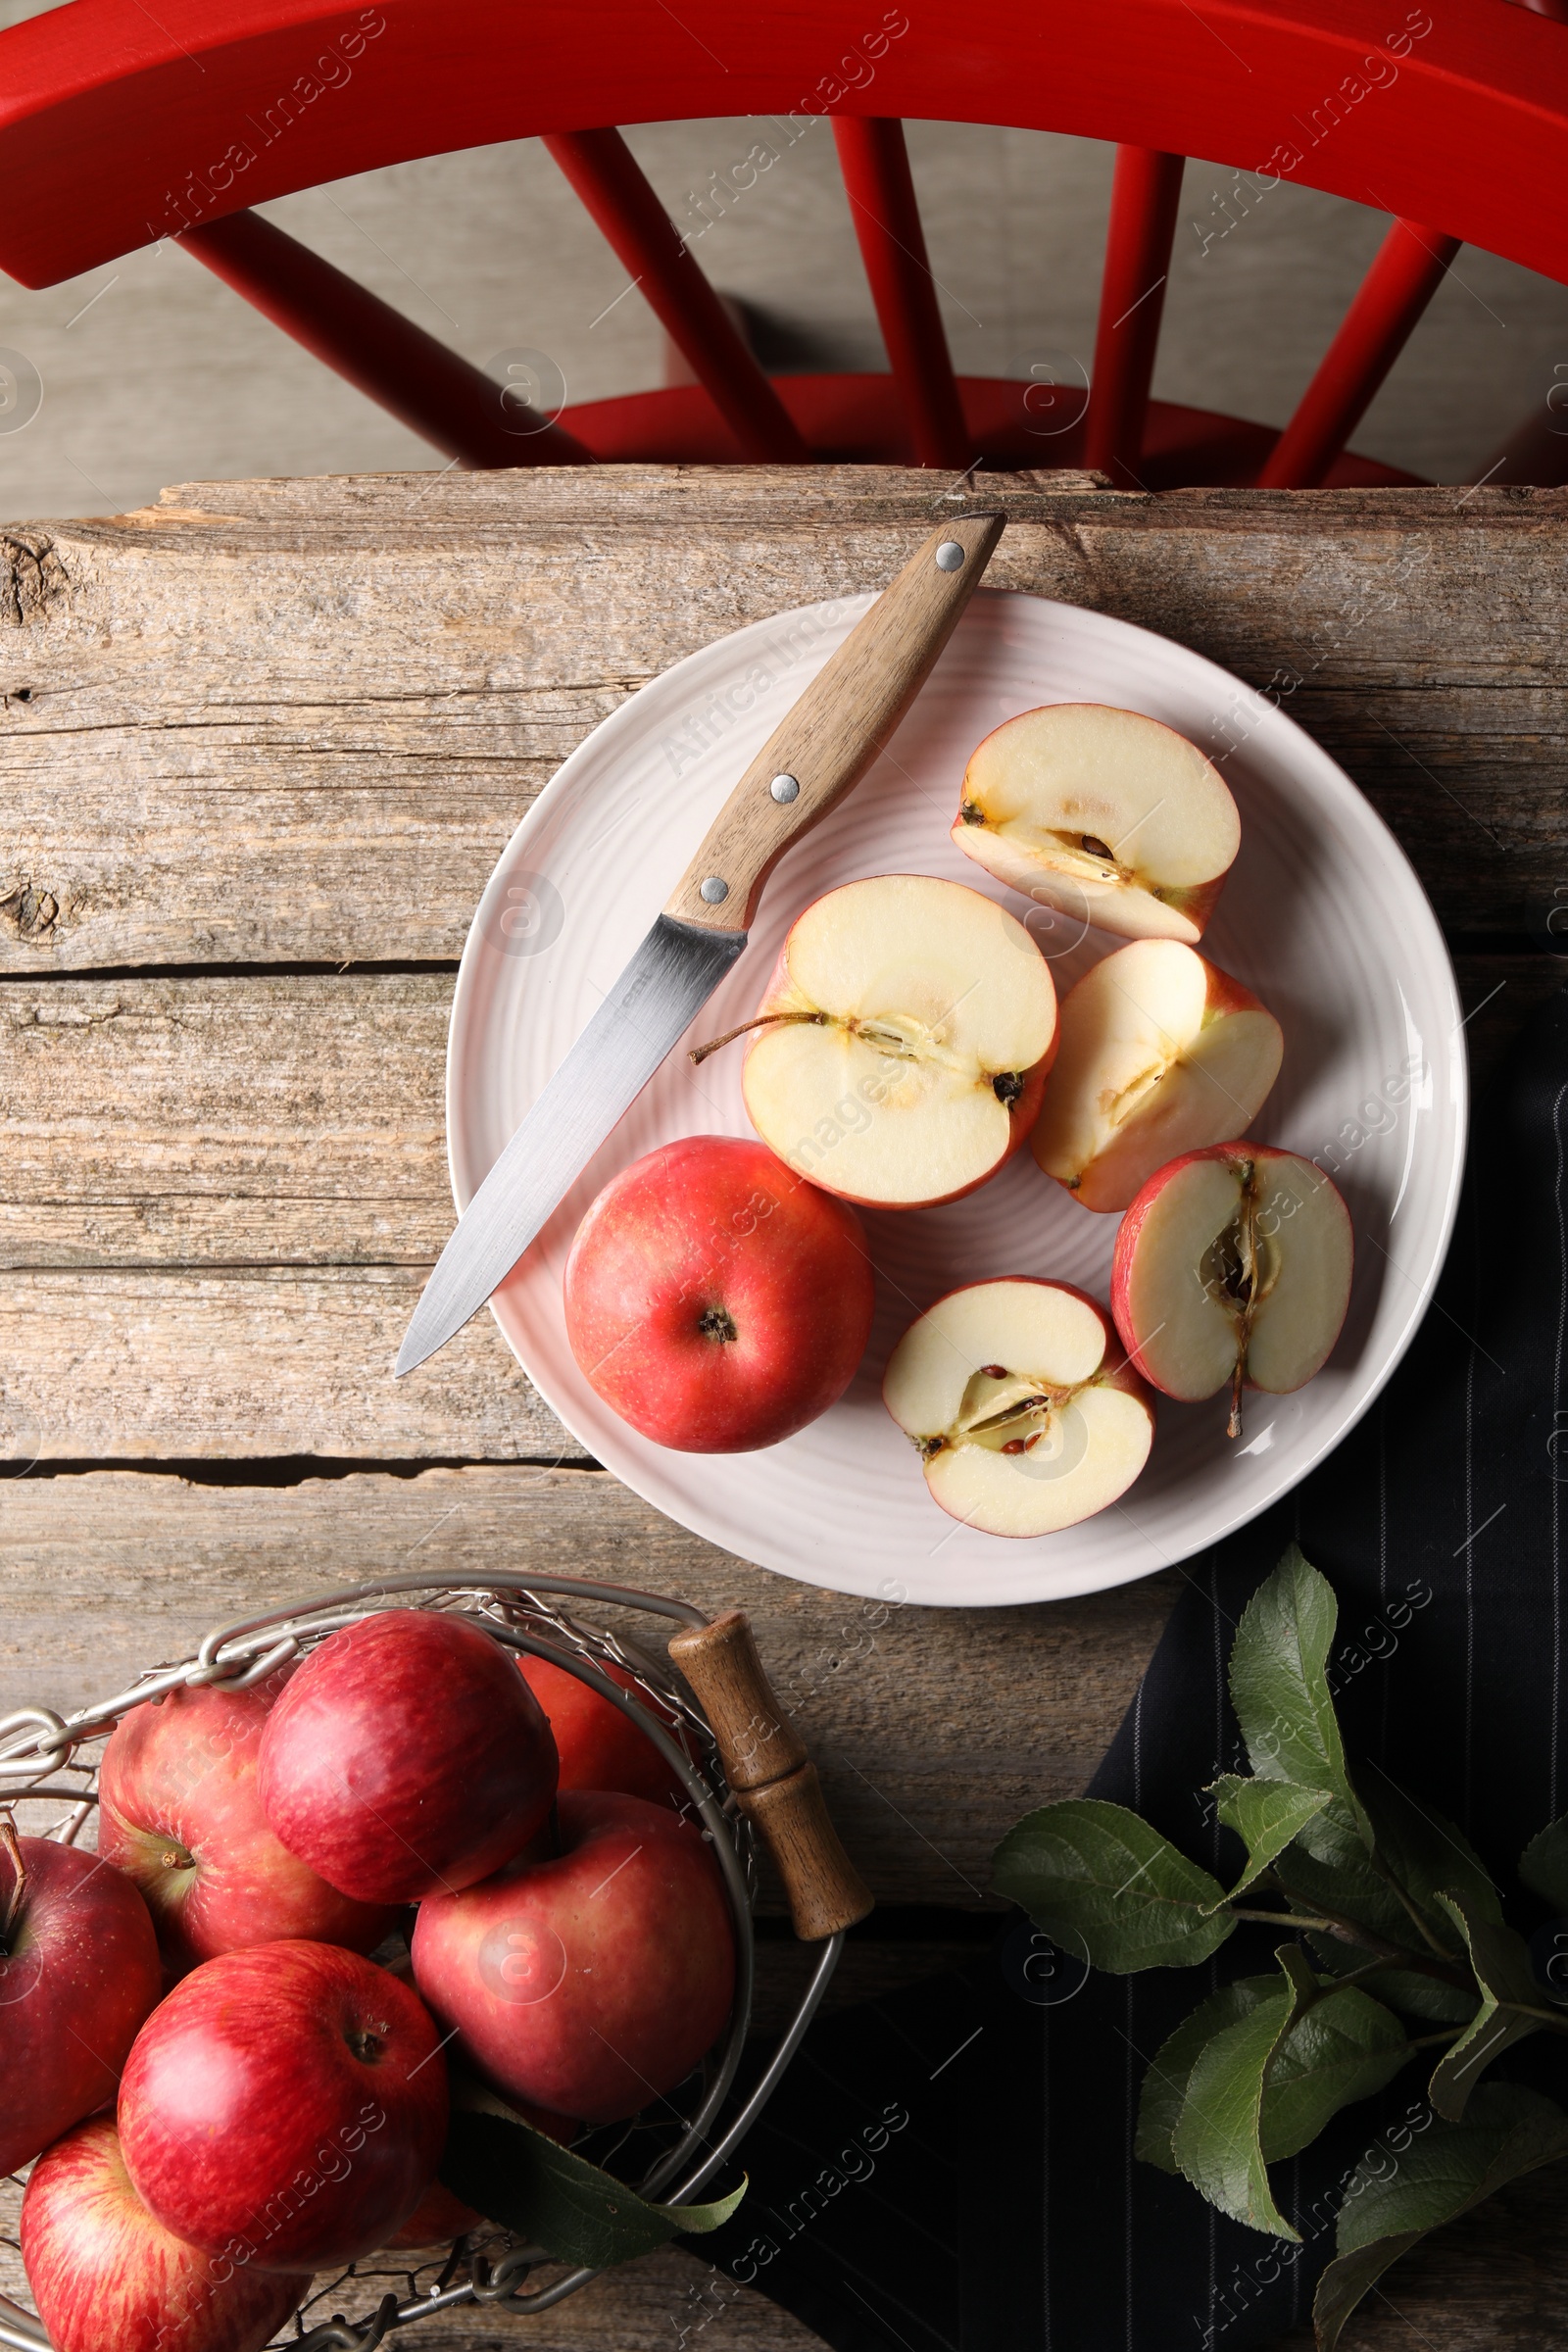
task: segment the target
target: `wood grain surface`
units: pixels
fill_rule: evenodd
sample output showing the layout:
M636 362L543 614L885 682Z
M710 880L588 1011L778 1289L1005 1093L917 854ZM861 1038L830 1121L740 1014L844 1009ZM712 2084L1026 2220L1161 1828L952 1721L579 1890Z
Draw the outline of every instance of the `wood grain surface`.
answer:
M1011 519L987 580L1086 605L1173 635L1282 701L1364 788L1413 858L1457 954L1478 1075L1563 973L1556 939L1568 930L1568 492L1116 493L1073 474L986 478L977 491L895 468L604 469L183 486L135 515L0 529L0 1703L75 1704L186 1648L213 1623L329 1585L408 1569L586 1572L750 1612L769 1674L821 1773L836 1823L883 1908L853 1935L834 2001L913 1980L975 1946L992 1845L1027 1803L1082 1788L1114 1729L1180 1584L1177 1572L1094 1598L1004 1611L889 1611L768 1577L690 1538L595 1468L533 1394L486 1318L405 1384L388 1375L407 1313L451 1221L441 1108L445 1031L456 960L483 880L522 812L567 752L644 681L739 625L882 585L937 521L1002 500ZM1551 2173L1493 2203L1394 2271L1347 2337L1348 2352L1568 2343L1568 2240ZM816 2339L748 2289L715 2300L708 2266L669 2253L626 2268L527 2332L536 2346L666 2346L702 2320L705 2351L803 2352ZM762 1948L762 2014L782 2021L804 1957L771 1929ZM519 2342L505 2323L461 2315L423 2328L429 2352ZM738 713L695 707L666 749L674 768ZM18 2278L0 2211L0 2292Z

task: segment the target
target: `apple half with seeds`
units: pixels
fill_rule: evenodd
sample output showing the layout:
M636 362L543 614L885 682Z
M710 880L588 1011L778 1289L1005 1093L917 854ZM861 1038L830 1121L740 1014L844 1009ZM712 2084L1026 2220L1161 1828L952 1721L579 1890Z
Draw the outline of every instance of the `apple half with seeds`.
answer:
M962 885L928 876L895 875L851 882L816 901L794 923L756 1019L742 1077L746 1108L759 1135L787 1165L822 1189L862 1206L914 1207L955 1200L986 1181L1023 1142L1036 1116L1056 1038L1056 1001L1050 967L1026 929L995 902Z
M1072 1286L1021 1276L974 1284L948 1294L908 1328L894 1350L884 1378L883 1396L891 1415L918 1449L930 1494L952 1516L986 1533L1026 1539L1058 1532L1110 1505L1134 1483L1148 1458L1153 1433L1153 1404L1143 1380L1126 1361L1109 1319L1096 1302Z
M1114 1249L1111 1299L1116 1328L1131 1360L1152 1384L1172 1397L1195 1402L1230 1390L1230 1436L1240 1436L1243 1388L1283 1395L1300 1388L1322 1368L1346 1320L1353 1264L1353 1235L1348 1211L1337 1187L1314 1163L1287 1151L1242 1140L1184 1154L1150 1177L1120 1224Z
M1276 1080L1284 1054L1281 1026L1250 991L1180 942L1144 939L1113 952L1079 979L1062 1004L1059 1047L1031 1143L1038 1163L1087 1207L1100 1211L1124 1210L1152 1172L1181 1154L1245 1134Z
M961 850L1004 882L1045 904L1121 936L1168 938L1191 945L1200 939L1240 844L1240 820L1232 795L1210 760L1174 729L1134 711L1094 704L1061 704L1023 712L985 737L968 761L953 837Z

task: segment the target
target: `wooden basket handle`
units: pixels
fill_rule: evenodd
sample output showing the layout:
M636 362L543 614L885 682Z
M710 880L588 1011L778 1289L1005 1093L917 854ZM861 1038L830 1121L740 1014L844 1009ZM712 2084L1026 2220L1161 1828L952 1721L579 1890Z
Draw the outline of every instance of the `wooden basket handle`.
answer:
M704 1627L684 1631L668 1642L669 1654L695 1691L713 1732L725 1773L738 1804L762 1836L782 1878L797 1937L808 1941L821 1941L868 1915L874 1899L843 1848L829 1815L818 1778L795 1728L771 1690L746 1615L730 1608Z

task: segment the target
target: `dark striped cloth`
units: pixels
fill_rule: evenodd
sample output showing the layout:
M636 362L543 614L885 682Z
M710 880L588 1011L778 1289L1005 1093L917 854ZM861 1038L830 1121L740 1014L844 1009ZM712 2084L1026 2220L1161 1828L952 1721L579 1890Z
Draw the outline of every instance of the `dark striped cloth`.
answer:
M1343 2175L1380 2132L1393 2144L1425 2111L1417 2064L1273 2176L1278 2202L1303 2235L1298 2249L1223 2220L1185 2183L1133 2159L1133 2130L1142 2073L1167 2033L1219 1982L1269 1968L1275 1931L1244 1929L1202 1969L1031 1981L1024 1922L966 1969L821 2022L744 2152L753 2185L734 2224L690 2248L775 2298L843 2352L1246 2352L1307 2319ZM1544 1915L1518 1888L1513 1867L1529 1837L1567 1807L1562 1711L1568 1312L1568 991L1538 1012L1477 1117L1456 1241L1414 1347L1378 1407L1293 1497L1211 1553L1184 1563L1185 1588L1133 1706L1093 1783L1093 1793L1136 1806L1199 1862L1234 1876L1241 1852L1196 1794L1241 1753L1222 1674L1239 1612L1293 1536L1337 1588L1341 1609L1335 1684L1351 1763L1387 1771L1467 1829L1527 1934ZM1538 2036L1494 2070L1568 2099L1562 2045Z

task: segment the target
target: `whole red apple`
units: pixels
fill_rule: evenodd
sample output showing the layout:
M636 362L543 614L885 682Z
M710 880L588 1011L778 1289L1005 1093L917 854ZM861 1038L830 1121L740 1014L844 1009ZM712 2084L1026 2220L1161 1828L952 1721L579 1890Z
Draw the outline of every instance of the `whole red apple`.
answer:
M36 1837L24 1837L0 1846L0 2172L15 2172L74 2123L113 2102L118 2077L138 2029L161 1995L162 1974L152 1922L140 1893L124 1875L97 1855Z
M688 1791L639 1726L575 1675L546 1659L519 1652L518 1665L548 1717L560 1759L559 1790L591 1788L634 1794L657 1804L682 1806ZM673 1708L658 1707L632 1674L611 1661L595 1660L601 1671L643 1703L680 1746L686 1743Z
M854 1210L795 1174L762 1144L706 1135L664 1146L619 1173L601 1191L578 1228L566 1265L564 1292L567 1335L579 1367L597 1394L630 1426L666 1447L699 1452L733 1452L772 1446L808 1424L838 1399L855 1374L869 1336L874 1285L862 1228Z
M267 1817L285 1846L343 1893L368 1904L405 1902L469 1886L520 1851L547 1818L556 1788L557 1757L548 1722L507 1650L468 1617L404 1608L377 1613L329 1637L306 1659L270 1711L260 1742L259 1787Z
M386 1971L340 1947L293 1939L232 1952L202 1964L174 1987L137 2035L122 2077L118 2119L125 2165L139 2195L167 2230L208 2254L270 2271L335 2269L379 2247L413 2213L433 2178L445 2139L448 2098L445 2064L435 2028L417 1995Z
M443 2029L456 2029L460 2050L502 2095L601 2124L627 2117L681 2082L722 2032L734 1993L734 1943L729 1910L716 1864L699 1831L643 1800L616 1793L573 1791L559 1800L562 1854L554 1860L515 1863L483 1885L421 1904L412 1945L416 1982Z
M129 2181L114 2124L106 2118L83 2123L46 2150L32 2170L23 2204L20 2234L26 2275L39 2314L58 2352L260 2352L300 2305L311 2283L309 2275L258 2271L225 2256L206 2255L172 2235L148 2212Z
M240 1691L221 1686L177 1689L124 1716L109 1740L101 1763L99 1850L138 1885L151 1909L166 1963L175 1975L224 1951L286 1938L318 1939L368 1953L383 1938L395 1915L389 1907L365 1905L342 1895L285 1847L266 1819L256 1780L262 1729L287 1676L268 1684Z

